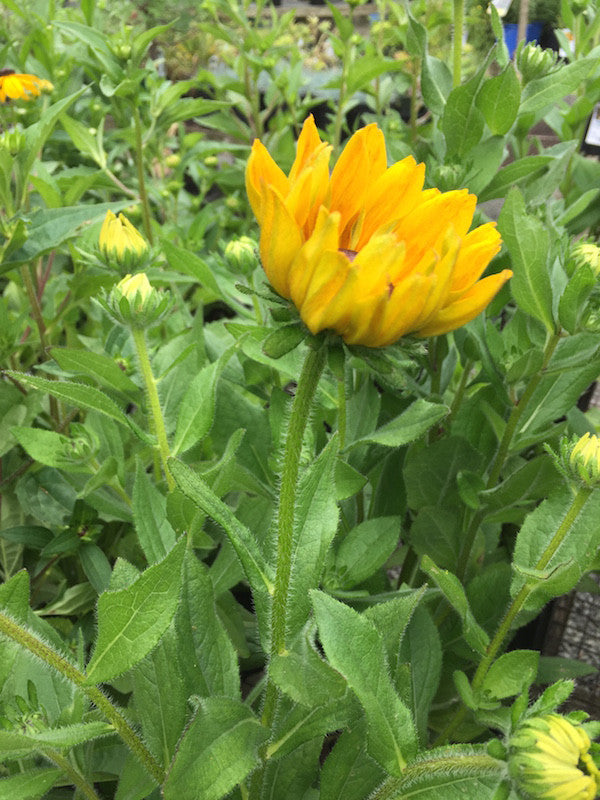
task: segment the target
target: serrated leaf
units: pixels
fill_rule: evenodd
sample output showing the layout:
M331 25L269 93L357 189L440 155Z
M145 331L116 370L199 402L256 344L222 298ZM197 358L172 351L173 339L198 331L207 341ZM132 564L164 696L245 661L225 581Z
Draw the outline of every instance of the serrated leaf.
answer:
M178 605L181 586L181 572L186 540L182 538L162 561L148 568L128 587L122 590L105 592L98 598L98 638L87 671L87 684L95 684L108 681L126 671L146 656L158 642L170 624Z
M51 355L63 370L70 372L83 374L94 379L102 385L120 392L136 395L140 393L140 388L123 372L115 361L108 356L81 349L56 347L51 349Z
M593 68L597 67L597 58L587 57L566 65L548 75L529 82L523 91L519 114L537 114L577 89Z
M37 800L45 795L59 780L64 773L59 769L50 768L46 769L36 769L2 778L0 778L0 800Z
M321 641L330 664L343 675L363 706L368 722L368 751L391 775L401 775L406 763L416 754L416 733L410 712L397 695L390 679L382 640L372 622L349 607L318 591L313 591L311 595Z
M425 433L448 414L450 410L447 406L419 398L397 417L385 425L373 432L356 439L347 446L348 449L367 443L382 445L388 447L399 447L415 440Z
M220 800L248 775L258 762L258 748L268 736L268 732L254 715L249 707L240 701L221 697L202 699L198 710L180 742L163 787L164 800Z

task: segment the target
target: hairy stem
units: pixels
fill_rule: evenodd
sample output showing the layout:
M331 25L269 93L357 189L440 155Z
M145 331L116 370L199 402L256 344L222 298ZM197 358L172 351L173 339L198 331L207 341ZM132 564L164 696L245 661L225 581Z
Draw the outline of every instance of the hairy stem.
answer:
M100 799L93 786L88 783L84 777L59 751L48 749L43 749L42 751L45 757L51 761L62 770L67 777L79 791L83 797L89 800L100 800Z
M462 68L462 46L464 23L464 0L454 0L453 5L453 87L459 86L461 82Z
M103 713L132 752L140 761L158 784L162 783L165 776L162 768L118 708L96 687L87 685L85 674L67 659L4 613L0 612L0 632L26 649L50 667L54 669L84 692L94 705Z
M138 108L133 104L133 116L135 136L135 156L138 180L138 190L142 207L143 220L145 233L151 246L153 243L153 239L149 201L145 180L143 153L142 126Z

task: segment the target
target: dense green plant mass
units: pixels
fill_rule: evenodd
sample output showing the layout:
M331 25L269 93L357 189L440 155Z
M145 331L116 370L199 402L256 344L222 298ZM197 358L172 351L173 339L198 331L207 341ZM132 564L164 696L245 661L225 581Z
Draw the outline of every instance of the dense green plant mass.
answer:
M580 147L600 94L598 3L562 0L559 22L575 35L559 34L564 58L522 44L509 61L499 17L479 4L377 1L377 20L356 4L330 6L326 17L303 18L268 4L217 0L173 14L172 5L3 1L0 12L0 328L0 799L101 800L340 800L590 798L599 792L598 724L581 711L560 714L576 680L597 666L545 655L512 638L557 596L595 586L600 540L600 416L583 402L600 373L600 164ZM421 310L400 341L377 348L393 326L391 297L404 289L408 300L397 313ZM469 292L496 273L510 279L482 313ZM487 250L472 258L487 274L470 274L463 259L471 216ZM420 207L450 198L438 217L406 222L418 194ZM427 182L396 191L406 164ZM449 332L430 336L425 322L434 318ZM442 315L466 300L453 325ZM339 333L317 324L327 310ZM329 176L328 158L347 167Z

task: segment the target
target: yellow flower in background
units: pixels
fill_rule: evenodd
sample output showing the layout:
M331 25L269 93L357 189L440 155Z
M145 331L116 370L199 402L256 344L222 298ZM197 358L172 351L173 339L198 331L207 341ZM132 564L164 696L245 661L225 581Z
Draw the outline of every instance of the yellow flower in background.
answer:
M582 727L557 714L549 714L527 720L517 731L510 741L509 771L527 797L549 800L595 800L600 785L600 774L589 752L591 744L589 737Z
M52 91L53 85L48 81L31 74L20 74L8 69L4 69L0 71L0 102L4 104L7 100L14 100L21 99L28 100L39 95L44 91Z
M99 237L99 248L105 259L110 262L115 262L119 265L127 268L142 261L147 254L148 244L139 232L123 214L116 215L109 210L102 225Z
M501 240L493 222L470 230L477 199L465 189L443 193L436 189L423 190L425 166L408 157L388 168L383 134L373 123L353 134L329 175L330 146L320 140L312 115L305 122L298 141L296 157L288 176L279 168L260 141L255 140L245 173L248 198L261 229L260 256L269 282L279 294L293 302L311 333L332 328L348 343L377 347L391 344L409 332L426 337L454 330L478 315L512 274L509 269L479 280L493 256L499 251Z

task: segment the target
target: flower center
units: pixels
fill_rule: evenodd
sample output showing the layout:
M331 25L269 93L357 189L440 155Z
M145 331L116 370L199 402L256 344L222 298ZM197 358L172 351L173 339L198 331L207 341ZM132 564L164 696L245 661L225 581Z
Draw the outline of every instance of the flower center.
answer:
M351 262L353 262L356 257L358 253L358 251L343 248L339 248L339 252L343 253L349 260Z

